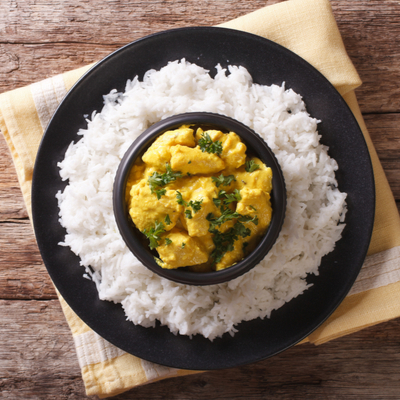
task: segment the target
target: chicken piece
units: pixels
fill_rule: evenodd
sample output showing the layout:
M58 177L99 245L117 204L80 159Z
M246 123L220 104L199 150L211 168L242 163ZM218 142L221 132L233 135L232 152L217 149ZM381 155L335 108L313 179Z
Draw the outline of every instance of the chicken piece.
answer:
M250 240L254 237L261 235L265 232L271 221L272 211L269 194L260 189L253 189L245 188L240 191L241 199L237 204L236 211L242 215L247 215L253 217L257 215L258 219L257 225L250 221L243 224L252 231L250 238Z
M223 150L220 156L225 162L227 168L232 169L236 169L245 164L246 158L246 151L247 149L245 144L241 140L239 136L233 132L228 133L230 134L225 134L223 144Z
M175 146L171 147L171 166L174 171L179 171L183 174L188 174L192 175L199 174L213 174L225 169L225 162L215 154L204 152L201 151L199 147L192 148L179 145Z
M148 229L154 226L155 221L162 222L165 226L165 230L170 230L175 226L181 212L183 212L183 206L178 204L176 200L176 191L167 189L165 194L158 199L156 195L152 193L149 186L145 180L141 180L138 184L132 186L130 193L131 199L129 207L129 213L134 223L139 230L143 232L144 229ZM165 221L166 219L171 222L168 225Z
M187 126L183 126L178 129L166 132L155 140L142 157L143 162L160 170L165 170L165 164L170 162L171 154L171 147L179 144L185 146L193 147L196 145L192 129Z
M175 189L182 197L181 201L185 208L185 212L181 216L180 220L185 229L188 231L189 235L197 237L207 235L209 227L209 222L206 218L209 213L215 213L219 211L213 201L217 196L218 191L210 177L199 177L193 176L180 179L169 186Z
M266 193L270 193L272 189L272 172L271 168L267 167L257 158L251 158L258 166L259 164L259 169L255 170L252 172L247 172L243 166L235 173L235 180L236 178L235 187L240 190L244 188L257 189L261 189Z
M162 261L161 266L166 269L174 269L187 266L206 263L209 256L207 250L199 239L190 237L185 231L174 228L169 232L162 236L162 244L157 247L157 250Z
M243 246L244 240L241 236L234 242L233 246L233 250L225 253L222 258L215 266L215 270L218 271L224 269L233 265L239 261L244 257L244 251Z
M225 162L225 167L228 169L234 169L238 168L244 164L246 160L246 145L242 142L240 138L236 133L232 132L225 134L218 130L208 130L204 131L199 127L196 132L196 140L198 141L204 136L202 135L208 134L210 138L213 142L220 141L222 145L222 151L219 155L221 159Z
M143 179L144 173L146 166L146 165L139 160L139 161L135 163L130 172L128 178L126 186L125 197L125 201L128 205L129 204L131 200L130 195L130 190L132 186L136 184L141 180Z

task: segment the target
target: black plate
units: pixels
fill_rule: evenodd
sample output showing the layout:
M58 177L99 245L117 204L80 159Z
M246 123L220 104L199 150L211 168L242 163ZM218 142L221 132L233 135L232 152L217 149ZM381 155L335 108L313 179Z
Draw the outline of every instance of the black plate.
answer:
M66 96L50 122L38 152L33 178L32 205L34 227L40 251L51 278L66 301L81 319L101 336L122 349L144 359L172 367L204 370L238 366L266 358L284 350L306 337L334 311L349 291L360 270L368 248L372 231L375 205L373 172L369 155L362 133L349 108L335 89L323 76L305 61L285 48L260 37L238 31L221 28L185 28L155 34L125 46L100 62L80 80ZM227 334L211 342L197 334L192 340L185 336L174 336L167 327L143 328L126 321L122 308L110 302L100 301L94 283L82 278L83 268L79 266L79 259L68 249L57 244L64 239L65 232L58 222L58 206L54 194L65 187L58 174L57 162L61 161L70 142L78 140L77 130L86 126L84 116L102 108L103 95L109 93L111 89L124 90L126 80L138 75L140 80L148 69L159 69L170 61L183 58L206 68L213 74L215 65L220 63L222 67L232 64L246 67L257 83L266 85L286 83L286 87L292 89L303 96L308 112L314 117L320 119L319 132L322 136L321 142L329 146L329 154L338 161L339 169L336 175L340 190L348 193L348 210L343 238L338 242L334 251L323 258L319 277L312 276L307 279L315 284L302 295L273 312L270 319L258 319L240 324L238 333L233 337Z

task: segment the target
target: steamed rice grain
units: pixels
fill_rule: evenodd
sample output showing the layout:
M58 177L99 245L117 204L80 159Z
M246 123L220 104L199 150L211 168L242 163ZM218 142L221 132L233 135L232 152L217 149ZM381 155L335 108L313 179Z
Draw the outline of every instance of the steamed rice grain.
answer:
M309 116L300 95L283 86L265 86L253 83L249 72L241 66L231 66L226 70L217 65L214 79L201 67L183 60L171 62L159 71L149 70L141 82L137 77L128 81L123 94L114 90L104 97L104 107L100 113L94 113L87 121L87 129L80 130L81 140L70 145L63 161L59 163L60 176L69 183L63 192L57 194L60 211L60 222L67 230L63 244L79 256L86 272L96 284L100 299L121 303L128 320L146 327L155 326L156 319L170 328L171 332L186 335L200 334L211 340L228 332L233 335L238 322L271 316L272 311L304 292L308 286L305 279L308 274L317 274L323 256L332 251L344 228L345 202L346 195L338 190L335 175L337 164L327 153L327 148L318 142L317 120ZM176 114L195 111L205 111L227 115L247 125L261 135L275 153L284 174L288 197L285 221L278 239L264 260L250 272L227 283L203 287L189 286L172 282L152 273L138 261L128 249L120 235L114 219L112 203L113 180L120 161L128 147L147 127L160 120Z

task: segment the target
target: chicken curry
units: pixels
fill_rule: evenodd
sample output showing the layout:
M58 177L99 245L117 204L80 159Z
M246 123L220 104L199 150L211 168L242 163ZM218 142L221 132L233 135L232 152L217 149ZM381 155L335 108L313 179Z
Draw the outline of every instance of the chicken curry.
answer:
M136 161L130 173L127 184L126 197L130 217L137 228L148 238L150 249L156 249L159 256L155 259L161 267L168 269L187 267L192 271L201 272L218 271L231 266L245 257L255 246L270 224L272 211L270 200L270 193L272 189L272 170L255 157L247 157L246 152L247 148L235 132L224 133L218 130L197 128L185 125L177 129L166 132L157 138L140 159Z

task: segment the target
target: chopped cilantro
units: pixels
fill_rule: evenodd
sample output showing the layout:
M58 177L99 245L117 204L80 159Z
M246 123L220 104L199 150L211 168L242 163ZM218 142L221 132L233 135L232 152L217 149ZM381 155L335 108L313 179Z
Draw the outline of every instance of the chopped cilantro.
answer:
M184 241L181 245L182 250L185 246L186 244Z
M160 200L161 196L165 195L166 191L166 189L162 189L158 190L153 190L155 191L151 193L155 193L157 197L158 200Z
M186 203L183 199L182 194L178 191L176 191L177 204L178 203L180 205L185 205Z
M232 210L229 208L224 208L226 209L221 209L222 213L219 217L215 217L212 213L208 214L206 218L210 223L209 231L214 233L215 229L220 226L226 222L236 218L240 222L252 222L257 225L258 223L258 216L253 217L246 215L242 215L237 212Z
M245 166L245 170L250 173L256 170L260 169L260 168L259 164L255 163L254 160L248 160L250 161L246 161Z
M220 176L216 177L212 177L212 180L216 185L218 187L222 185L225 186L229 186L232 181L236 181L234 175L232 175L224 176L222 173Z
M155 193L158 199L160 199L162 195L166 194L166 189L159 190L159 188L163 187L179 178L183 177L182 176L181 172L177 171L175 173L167 162L166 167L166 172L162 174L156 171L148 179L148 183L151 189L151 193Z
M226 253L232 251L234 248L234 243L240 236L244 238L250 235L251 233L250 229L245 227L241 222L236 222L234 226L228 230L226 232L222 233L216 230L213 236L213 241L215 245L215 248L211 254L212 259L214 264L220 262Z
M238 189L235 189L233 193L229 194L225 194L226 199L224 200L224 204L226 205L236 201L236 202L241 200L242 198Z
M187 206L192 208L195 214L196 213L199 211L200 211L202 202L203 202L203 199L199 199L201 200L192 201L191 199L189 202L187 205Z
M188 208L191 207L195 214L196 213L201 210L201 204L203 201L203 199L197 200L195 201L191 200L187 203L183 198L182 194L178 191L177 192L176 196L177 200L177 203L186 207ZM188 219L192 219L192 214L191 210L187 210L186 209L185 214Z
M149 246L151 250L152 250L159 246L160 234L164 232L164 227L163 223L159 223L157 220L154 227L151 227L147 232L147 229L144 230L143 233L149 240L150 242Z
M185 209L185 214L186 218L191 219L192 219L192 214L191 210L187 209L186 211Z
M172 240L167 237L166 239L165 237L165 241L166 245L168 245L172 243Z
M167 214L165 218L165 221L166 225L170 225L171 223L171 221L169 215Z
M198 142L200 148L202 152L206 152L216 154L221 154L223 149L222 147L222 143L221 141L217 141L213 142L210 136L207 132L204 132Z

